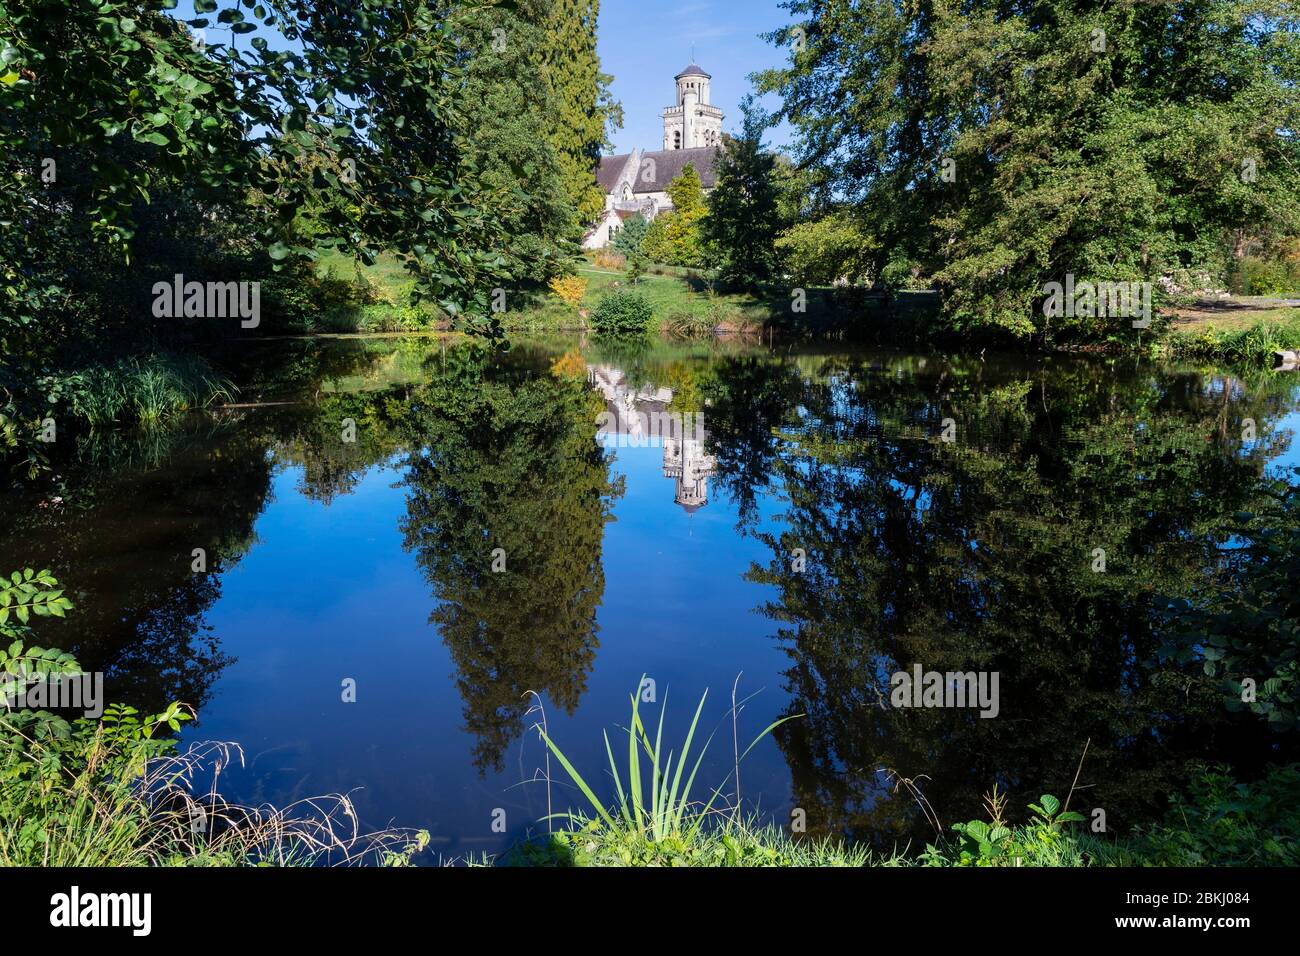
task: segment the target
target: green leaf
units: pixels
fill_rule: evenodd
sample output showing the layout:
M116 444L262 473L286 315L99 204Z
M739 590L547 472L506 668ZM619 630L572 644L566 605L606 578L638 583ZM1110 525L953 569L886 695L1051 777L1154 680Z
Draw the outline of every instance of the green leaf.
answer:
M965 824L965 832L981 843L986 843L989 839L991 829L984 821L975 820Z

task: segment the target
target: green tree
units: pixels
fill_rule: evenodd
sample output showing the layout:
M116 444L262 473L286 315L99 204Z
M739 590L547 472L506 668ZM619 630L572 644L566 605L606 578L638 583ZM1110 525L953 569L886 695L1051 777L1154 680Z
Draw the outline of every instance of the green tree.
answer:
M621 254L630 259L642 251L642 246L650 224L641 213L637 213L624 222L622 226L616 234L612 244L614 249Z
M869 277L875 245L847 213L837 212L821 218L795 224L782 232L774 244L784 267L794 281L811 285L829 285L841 279L856 284Z
M653 260L681 266L701 267L706 261L703 225L708 209L700 177L693 164L687 163L680 174L669 183L665 191L673 204L673 209L656 217L649 227L642 247L646 255Z
M308 300L315 247L341 248L366 261L387 250L405 260L419 298L432 298L448 314L490 333L488 294L519 275L545 273L559 256L556 220L574 216L545 187L541 198L509 194L490 160L528 137L501 121L474 151L467 146L466 67L475 61L456 46L445 5L424 0L194 0L194 16L184 22L165 13L175 0L105 0L91 4L25 0L0 5L0 218L9 250L0 272L0 444L40 468L32 424L55 412L68 373L112 350L129 353L156 338L186 344L227 331L152 321L149 302L154 281L182 272L190 280L268 281L264 304L274 308ZM519 148L519 176L553 185L543 160ZM523 239L504 256L504 229L517 227ZM311 236L301 233L305 210L310 212Z
M568 202L576 210L581 227L597 219L605 201L593 175L607 142L610 129L622 126L622 109L608 91L612 78L602 72L596 46L600 0L548 0L547 8L537 21L544 30L544 42L534 50L546 81L547 99L551 114L545 131L560 160Z
M150 204L152 184L169 175L186 183L248 192L244 236L263 245L276 263L313 253L292 231L301 209L314 205L320 245L345 247L366 259L386 249L402 255L423 293L452 314L486 314L487 292L499 282L503 261L490 250L499 244L500 225L473 207L459 183L458 98L464 91L463 62L445 22L446 10L422 0L272 0L246 15L239 0L194 0L195 17L183 22L159 12L174 0L110 0L92 5L35 0L0 8L0 147L7 155L3 224L21 227L47 161L80 151L93 156L83 201L68 208L75 228L130 255L138 204ZM49 263L18 260L4 302L7 326L32 319L33 297L44 294L25 277L49 273ZM196 43L197 32L218 24L235 38L258 31L247 43ZM284 48L272 49L264 34L280 36Z
M185 26L156 9L164 4L115 0L93 5L30 0L0 6L0 150L6 157L0 172L0 221L10 248L0 267L0 352L38 359L61 343L53 312L67 305L67 270L93 245L107 246L118 263L129 261L139 210L160 182L186 180L215 192L225 185L250 185L257 172L256 155L239 117L241 98L227 69L198 50Z
M794 124L801 164L820 169L824 196L846 199L880 239L875 273L889 261L918 264L942 292L946 319L955 329L1000 329L1017 336L1056 331L1039 309L1043 284L1071 274L1085 280L1146 281L1196 266L1221 276L1248 236L1293 231L1300 215L1300 166L1297 19L1292 5L1215 0L1194 3L1093 5L1052 2L1020 6L990 2L902 5L826 0L788 0L796 23L769 36L793 49L790 65L761 75L759 90L781 94L783 105L775 117Z
M454 19L455 27L470 55L461 102L460 125L463 143L463 179L475 205L498 224L508 240L498 246L512 280L536 286L561 273L577 252L578 214L570 196L558 149L551 138L556 110L548 99L537 94L547 88L533 52L545 44L545 33L538 23L547 4L534 0L514 10L484 9L475 3L459 10Z
M773 278L777 269L776 241L783 224L780 217L780 188L777 178L775 156L763 150L762 135L767 118L756 109L751 97L742 102L744 120L742 136L736 138L728 137L717 160L717 185L707 199L708 214L704 221L704 238L722 254L721 279L743 285L761 283Z

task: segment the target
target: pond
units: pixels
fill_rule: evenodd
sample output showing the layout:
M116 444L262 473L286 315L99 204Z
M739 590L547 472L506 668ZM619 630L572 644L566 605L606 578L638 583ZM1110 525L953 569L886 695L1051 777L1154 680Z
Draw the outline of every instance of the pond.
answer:
M1113 831L1139 824L1197 762L1225 763L1244 772L1297 753L1250 714L1230 713L1197 669L1159 656L1163 608L1205 580L1227 520L1259 499L1267 480L1299 465L1300 393L1295 376L1170 366L1132 358L953 356L730 343L617 346L573 339L516 341L506 356L436 339L265 343L249 356L239 407L215 410L172 432L87 436L65 451L53 490L7 496L0 524L0 568L50 567L77 606L64 621L40 620L36 643L72 650L86 669L105 672L108 697L154 711L177 699L198 710L182 739L238 741L246 760L221 776L228 799L281 804L316 794L350 792L366 827L423 826L434 836L429 860L495 851L545 824L547 810L586 805L552 760L549 793L537 720L604 797L612 796L602 731L619 747L634 691L677 751L703 693L702 728L713 735L695 790L735 796L734 753L776 719L792 716L740 763L740 795L745 812L816 835L841 834L885 848L934 839L934 826L980 815L981 796L997 782L1017 810L1045 791L1065 795L1078 773L1077 809L1102 808ZM895 705L894 673L997 674L997 707Z

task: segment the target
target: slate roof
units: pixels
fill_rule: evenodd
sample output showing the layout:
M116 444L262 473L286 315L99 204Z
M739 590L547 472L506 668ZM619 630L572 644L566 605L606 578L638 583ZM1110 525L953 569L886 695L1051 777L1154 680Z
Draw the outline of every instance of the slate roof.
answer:
M602 190L607 194L611 192L630 158L630 153L612 156L602 156L597 171L597 181Z
M680 78L684 76L691 76L696 75L703 76L711 79L711 75L706 72L697 64L692 63L674 78Z
M639 194L665 191L669 183L679 175L688 163L693 165L700 176L704 189L713 189L716 184L715 162L720 151L718 147L701 147L690 149L647 151L642 154L641 170L637 172L634 183L634 193ZM646 162L649 158L653 160L655 176L653 183L645 180Z

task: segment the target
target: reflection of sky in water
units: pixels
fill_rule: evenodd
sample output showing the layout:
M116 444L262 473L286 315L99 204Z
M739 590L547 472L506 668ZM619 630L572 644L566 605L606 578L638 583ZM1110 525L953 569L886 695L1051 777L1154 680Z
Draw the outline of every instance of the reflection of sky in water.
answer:
M507 750L504 770L480 775L473 767L473 736L466 732L455 664L429 617L434 599L398 529L407 506L398 468L370 468L354 489L326 505L301 494L302 470L294 466L275 475L273 499L256 522L257 545L222 579L222 595L207 619L235 662L225 670L189 739L230 739L243 743L249 767L230 773L226 789L236 800L273 802L327 792L352 792L367 827L395 823L432 830L435 851L455 855L495 850L538 824L547 807L545 788L533 780L545 757L534 735L526 734ZM730 771L730 725L723 721L732 682L743 670L742 694L764 691L746 707L741 732L747 739L782 713L787 655L755 607L775 596L771 589L743 580L752 563L767 567L773 554L752 535L737 534L737 510L713 476L713 459L693 444L606 434L599 440L627 485L603 537L605 591L598 611L599 649L576 715L547 711L550 731L576 765L602 780L606 761L600 731L615 731L626 720L629 690L647 673L670 702L666 735L679 740L700 693L709 688L706 728L720 731L701 777L716 782ZM774 741L767 739L746 759L742 777L748 802L782 815L792 799L790 771ZM771 492L759 496L754 532L779 533L785 501ZM1271 470L1300 466L1299 410L1279 421L1294 436ZM852 385L836 381L832 407L847 419L852 417ZM559 782L553 795L556 806L583 806L580 797ZM346 677L357 681L357 703L342 703L340 682ZM491 832L492 812L506 810L507 834ZM701 479L692 493L684 493L681 474L695 471ZM923 488L911 505L925 512L932 500ZM832 522L845 517L828 501L823 518ZM908 498L912 489L891 478L888 486ZM792 469L806 479L809 463L799 460ZM831 422L830 434L844 430L845 422Z
M394 470L370 469L352 492L326 505L299 494L302 472L295 466L275 476L273 499L256 523L257 546L222 579L222 596L207 617L225 652L239 659L224 671L200 720L185 738L239 740L247 754L247 769L231 771L226 788L233 799L259 802L351 790L366 825L397 824L431 829L435 851L456 854L492 851L536 823L547 812L543 785L526 784L545 759L534 735L508 749L503 772L479 777L472 764L473 737L464 731L455 667L429 616L434 601L398 531L406 496ZM736 512L723 497L695 510L675 504L673 479L663 477L663 447L614 448L615 471L628 479L604 539L605 594L598 616L600 646L586 692L574 718L548 710L550 732L577 765L598 776L606 762L600 733L626 724L629 694L643 673L654 677L661 701L668 690L668 732L681 738L701 692L711 692L703 719L711 731L728 708L732 681L743 670L742 694L766 689L743 713L740 732L753 736L780 713L782 651L769 637L770 625L752 611L766 590L741 579L751 562L769 559L764 545L735 535ZM769 808L788 798L788 770L770 738L746 758L743 780L750 798ZM730 722L712 746L701 777L720 781L730 767ZM504 837L491 833L491 811L505 808L509 833ZM357 702L342 703L340 682L347 676L357 681ZM560 786L554 799L579 808L582 798Z
M1291 469L1300 468L1300 411L1294 411L1279 420L1277 427L1278 432L1290 431L1291 435L1289 447L1283 452L1274 458L1270 465L1270 472L1281 473ZM1300 481L1300 475L1295 475L1295 480Z
M741 746L786 710L793 689L804 717L783 742L762 742L741 766L745 801L784 819L793 799L835 808L845 779L867 780L900 736L908 774L958 772L938 801L979 796L991 770L1036 773L1070 741L1034 737L1039 727L1067 736L1105 716L1106 700L1080 705L1079 654L1064 610L1053 608L1047 585L1078 586L1060 553L1078 543L1034 522L1047 493L1090 491L1066 469L1044 469L1044 497L1020 487L1016 447L997 426L969 457L896 431L935 425L949 410L944 388L969 397L1016 385L1044 368L1021 358L950 364L884 353L858 365L838 354L760 358L754 366L711 358L677 362L673 384L698 385L707 436L606 435L600 442L625 486L601 538L597 647L590 671L573 674L574 715L546 707L550 733L601 794L610 794L602 730L617 744L637 679L647 673L669 705L664 737L678 743L705 687L704 732L718 732L699 778L715 786L731 771L731 727L725 716L737 672L742 696L761 691L741 715ZM367 828L395 825L429 828L436 852L456 855L495 850L528 831L547 811L545 786L532 781L546 756L534 734L511 739L500 771L475 769L477 738L466 726L465 681L492 679L459 669L431 615L438 599L400 530L413 496L399 452L380 467L356 457L357 484L331 486L319 450L284 459L308 462L275 472L263 509L265 426L249 419L243 489L227 477L242 448L228 433L144 481L132 479L79 535L76 563L147 580L193 546L191 514L206 513L218 486L255 525L246 554L220 576L214 604L196 613L234 662L220 672L188 740L234 740L246 749L248 766L228 773L222 788L237 801L278 803L326 792L351 792ZM960 724L927 724L912 737L880 717L871 698L871 676L886 682L894 651L959 655L983 641L1002 661L1008 715L1023 707L1012 741L960 736ZM1194 403L1227 379L1133 379L1099 373L1045 391L1059 417L1066 465L1082 460L1067 445L1106 414L1072 411L1077 381L1102 382L1115 403L1135 396L1129 388L1167 388L1166 420L1183 423L1185 393L1208 428L1219 412ZM650 361L633 388L614 364L587 366L609 409L656 414L671 409L674 396ZM1117 521L1138 501L1148 460L1127 461L1127 434L1151 429L1152 409L1136 402L1100 435L1118 442ZM1205 470L1177 472L1169 514L1188 496L1232 497L1248 470L1221 472L1230 442L1206 447ZM552 635L528 632L516 642L481 639L469 656L535 678L527 656L546 655ZM758 535L782 536L788 511L822 563L793 584L785 562ZM732 483L749 447L766 446L775 430L782 459L753 462L756 511L741 534ZM1273 473L1300 466L1300 408L1275 421L1261 439L1285 450L1268 466ZM1098 603L1103 643L1124 626L1126 593L1111 594L1120 605ZM468 465L452 454L446 466L454 476L491 475L492 444ZM785 592L744 579L747 571L782 566ZM467 488L443 475L417 493L459 495ZM1140 529L1156 544L1186 529L1156 521ZM584 804L560 779L553 788L553 809ZM1147 753L1129 775L1144 789L1159 758ZM725 388L708 387L721 364L737 396L727 419ZM123 616L114 594L95 594L105 615ZM1130 648L1120 656L1128 682L1141 677ZM1033 675L1027 690L1011 680L1021 659ZM357 702L341 701L343 679L356 680ZM495 809L506 810L507 833L491 832ZM1089 517L1062 506L1060 517L1086 527ZM549 354L533 371L552 386ZM767 400L781 412L769 419L753 412ZM756 613L767 601L777 604L778 620ZM798 643L774 640L780 629L799 633ZM459 637L473 645L477 614ZM1000 627L991 637L978 626L986 616ZM489 496L486 515L509 504ZM1227 399L1249 402L1236 383ZM876 792L843 798L870 804ZM1042 444L1051 465L1053 434ZM540 439L524 430L520 446ZM78 566L59 573L75 582Z

